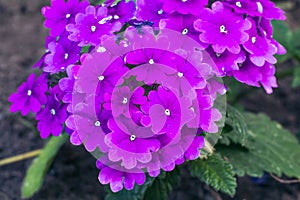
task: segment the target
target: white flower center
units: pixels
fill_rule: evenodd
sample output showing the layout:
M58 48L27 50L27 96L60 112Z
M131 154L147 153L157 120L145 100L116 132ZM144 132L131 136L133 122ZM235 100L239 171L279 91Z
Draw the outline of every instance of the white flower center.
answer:
M105 24L105 23L113 18L112 16L108 16L108 17L102 19L97 23L101 24Z
M187 2L189 0L182 0L182 2Z
M149 62L149 64L152 64L150 65L154 64L154 60L152 59L150 59Z
M126 104L128 101L128 100L125 96L122 101L122 104Z
M32 91L30 90L28 90L27 93L28 96L31 96L32 95Z
M256 2L257 6L258 12L263 13L263 7L261 3L260 2Z
M92 25L94 26L91 26L91 31L94 32L96 31L96 26Z
M236 2L236 6L240 8L242 7L241 2L237 1L239 2Z
M100 53L106 52L106 48L101 46L100 45L97 49L97 52Z
M254 45L256 42L256 37L252 37L251 40Z
M136 138L136 136L135 135L131 135L130 137L130 141L134 141Z
M98 77L99 82L100 81L103 81L105 77L102 75Z
M64 59L67 60L69 56L69 54L67 53L64 54Z
M157 13L160 15L163 14L163 10L161 9L159 10L158 11Z
M65 18L67 19L70 18L71 14L67 13L69 14L66 14Z
M116 20L118 20L120 17L118 15L114 15L113 19L114 18Z
M93 124L97 127L100 127L101 124L100 121L97 121Z
M171 114L169 109L165 109L165 113L167 116L171 116L169 115Z
M53 116L57 113L56 112L55 109L51 109L50 112Z
M182 35L186 35L188 33L188 29L186 28L182 31Z
M229 32L225 29L227 28L223 25L221 25L220 28L220 33L224 33L227 34Z
M178 77L182 78L183 77L183 73L181 72L179 72L177 73Z

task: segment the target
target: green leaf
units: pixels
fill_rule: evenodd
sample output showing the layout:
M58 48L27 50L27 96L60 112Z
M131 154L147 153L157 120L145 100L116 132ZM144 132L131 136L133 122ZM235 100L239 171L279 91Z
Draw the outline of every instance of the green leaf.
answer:
M65 143L68 138L68 134L63 134L57 137L51 137L38 157L34 159L27 171L22 185L21 194L22 198L29 198L33 196L40 188L43 182L44 178L45 175L49 168L49 167L56 155L61 146Z
M170 193L173 189L174 187L178 186L178 185L180 181L180 172L178 168L174 168L176 169L171 172L163 173L155 179L151 187L148 188L145 194L144 199L145 200L164 200L168 199L169 192Z
M300 64L296 66L294 70L293 78L292 87L295 87L293 88L300 86Z
M247 138L248 135L247 130L247 125L246 125L244 116L236 109L233 107L228 105L227 108L226 116L225 125L222 131L221 138L220 142L224 144L228 145L232 142L241 144L242 146L246 146Z
M262 114L255 115L255 114L246 113L244 116L247 123L248 130L247 131L249 136L247 140L248 144L247 148L243 147L240 145L232 145L228 146L220 144L216 146L216 150L224 156L232 165L237 175L241 176L246 174L249 175L259 177L265 172L273 173L279 176L286 175L290 177L295 177L300 178L300 146L297 139L288 131L282 128L280 124L271 120L266 115Z
M219 190L230 195L230 196L234 196L236 185L237 187L236 179L234 176L234 172L231 165L227 161L223 160L220 154L214 153L205 160L206 159L199 159L190 162L190 169L191 175L198 178L214 188L215 190L219 191Z
M105 200L142 200L147 189L153 184L154 178L150 177L147 177L146 182L142 185L135 185L134 189L132 190L126 190L124 189L119 192L115 193L111 192L110 188L105 198Z

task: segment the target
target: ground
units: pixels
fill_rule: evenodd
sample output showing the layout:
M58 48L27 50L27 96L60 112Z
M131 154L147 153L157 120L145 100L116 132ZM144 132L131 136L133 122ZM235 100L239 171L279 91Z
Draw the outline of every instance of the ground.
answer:
M44 52L44 39L48 32L42 27L43 19L39 11L44 3L38 0L23 1L17 0L0 0L0 36L1 40L0 49L0 132L0 159L41 148L45 142L35 132L32 128L34 125L32 116L24 118L19 114L10 114L7 99L11 92L15 91L20 83L33 71L31 67ZM104 199L104 187L99 184L97 179L98 171L95 166L94 158L81 147L75 147L68 143L61 149L50 170L41 189L32 199ZM266 95L262 89L257 90L243 100L242 103L248 111L267 113L273 119L278 121L295 134L299 131L300 113L300 88L291 89L291 79L287 78L279 82L279 89L276 89L272 95ZM300 199L300 185L287 185L276 182L269 176L264 184L256 184L248 177L238 179L239 185L234 199L240 199L259 200L263 199L282 200L291 200ZM32 160L27 160L0 167L0 200L20 199L20 187L27 168ZM217 193L200 182L183 173L180 187L176 188L169 199L205 199L209 200L232 199L225 195ZM296 3L297 8L288 11L288 22L294 27L298 26L296 20L299 16L299 7ZM283 69L292 66L279 66ZM293 5L293 1L288 1Z

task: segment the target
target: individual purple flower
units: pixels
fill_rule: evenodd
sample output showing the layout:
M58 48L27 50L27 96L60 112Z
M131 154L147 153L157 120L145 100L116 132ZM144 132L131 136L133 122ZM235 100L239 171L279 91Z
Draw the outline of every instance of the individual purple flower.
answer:
M162 3L163 1L163 10L168 13L172 13L172 12L176 11L181 14L190 14L198 16L200 15L200 10L205 7L208 3L208 0L161 0Z
M92 54L88 54L82 63L82 67L78 74L77 84L75 84L75 90L81 93L97 93L101 97L98 101L103 101L103 95L106 93L112 93L115 86L121 78L128 70L128 69L125 65L123 58L119 57L111 63L111 59L109 54L103 54L96 52ZM109 67L103 67L107 65Z
M51 133L54 136L58 136L62 133L64 122L66 121L67 117L66 105L59 102L53 90L50 90L50 92L46 106L36 115L36 120L38 120L38 124L37 127L40 133L41 138L46 138L50 136Z
M191 102L188 98L178 99L175 95L171 90L164 88L160 86L157 91L150 91L148 96L150 105L149 111L149 115L151 119L153 131L157 134L166 134L170 137L174 137L179 132L182 125L193 118L192 111L188 109Z
M275 71L275 66L267 62L263 65L264 66L259 67L254 64L248 59L247 59L240 68L239 70L235 71L233 71L233 76L239 81L243 83L245 83L252 86L259 87L262 85L268 94L272 93L273 89L271 88L275 88L278 86L277 83L275 75L274 77Z
M163 81L162 80L162 85L167 87L168 88L172 88L179 91L178 94L181 95L190 96L188 97L193 98L196 96L194 90L195 88L200 89L205 87L206 83L206 82L203 77L200 70L198 72L198 67L194 66L189 62L185 59L175 54L173 56L165 57L167 58L163 61L175 70L174 71L165 73L165 77ZM201 67L205 67L209 68L209 66L203 66Z
M167 59L170 54L168 51L164 51L159 49L150 48L148 49L139 49L128 53L125 58L127 63L131 65L137 65L139 66L133 69L132 68L131 74L135 76L136 76L136 80L141 81L145 81L143 82L147 84L151 84L155 81L160 83L164 78L164 73L167 73L171 70L167 68L163 65L169 66L168 65Z
M202 48L207 48L208 44L206 44L202 43L199 39L199 32L195 30L193 23L194 23L196 19L199 19L197 17L192 15L188 15L172 14L166 19L162 19L159 24L159 26L161 29L166 28L180 32L182 35L186 35L191 38L197 41Z
M62 71L64 71L69 65L74 64L79 60L81 48L79 46L78 48L78 43L72 42L68 40L67 35L63 35L63 36L59 38L58 42L54 41L48 44L49 54L45 56L45 62L44 71L47 72L52 73L56 73Z
M76 14L77 14L84 11L89 4L90 3L86 0L67 0L69 1L61 0L51 0L51 6L47 6L43 7L41 11L44 16L46 19L44 23L45 27L50 29L50 35L54 37L61 35L65 30L67 24L72 23L74 23Z
M110 167L105 165L99 160L98 159L96 164L98 169L100 169L100 173L99 174L98 179L101 184L110 184L110 187L113 192L117 192L123 189L124 188L128 190L132 190L133 189L135 184L140 185L141 185L145 182L146 178L146 177L145 173L141 170L135 173L126 172L125 170L118 170L113 167L114 166Z
M160 146L160 142L156 139L148 136L152 131L148 128L143 128L136 126L120 126L116 123L114 119L110 119L108 123L109 129L113 131L105 136L105 142L110 148L108 155L109 161L116 162L121 161L123 166L127 169L134 169L137 165L138 162L144 163L148 163L152 158L151 153L159 150ZM126 132L120 129L125 129Z
M226 49L230 52L235 54L239 53L241 49L239 45L246 42L249 38L248 34L245 31L251 28L251 24L248 20L243 18L243 15L238 15L232 12L230 8L226 7L220 2L216 2L212 4L212 9L205 8L202 12L201 18L195 21L194 26L197 31L201 32L199 37L201 42L211 44L213 49L217 53L223 53Z
M278 61L276 59L273 55L277 52L277 48L272 44L270 40L269 40L260 33L257 32L257 28L254 21L252 21L252 25L251 29L246 32L249 34L249 40L243 44L244 49L250 53L249 57L252 62L256 65L258 66L262 66L267 62L274 64Z
M158 27L160 20L168 18L168 14L162 10L163 3L159 1L147 0L137 0L137 6L138 8L136 16L137 16L137 19L147 21L153 22L154 23L153 25L154 27Z
M95 110L95 103L96 105L95 99L96 101L95 95L87 97L84 102L78 103L73 109L73 118L68 120L74 120L75 124L71 124L71 129L76 130L79 136L80 140L84 144L86 149L91 152L98 148L103 152L107 152L107 147L104 142L104 138L106 133L111 132L107 127L107 122L112 116L110 111L102 110Z
M112 16L112 22L119 22L123 24L128 21L134 16L136 9L136 7L134 1L130 1L126 2L125 0L122 0L115 5L114 4L108 7L108 16Z
M8 99L12 104L10 110L11 112L15 112L20 111L22 115L27 115L31 110L34 114L35 113L39 112L42 106L46 104L47 100L46 94L45 94L48 89L47 80L45 75L42 75L36 79L34 74L31 74L27 79L27 81L23 83L19 87L17 92L10 95L9 99Z
M108 16L108 11L106 7L101 7L97 8L93 6L88 6L85 11L85 13L81 13L77 14L75 20L75 24L70 23L65 27L70 33L68 38L72 41L79 42L79 46L93 45L94 46L100 45L102 41L107 35L111 35L115 31L119 30L121 28L121 24L117 22L118 23L111 23L112 16Z

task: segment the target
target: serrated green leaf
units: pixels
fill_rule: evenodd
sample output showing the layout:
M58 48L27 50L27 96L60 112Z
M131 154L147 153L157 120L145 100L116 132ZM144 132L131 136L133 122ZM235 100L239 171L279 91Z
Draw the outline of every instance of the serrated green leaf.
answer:
M300 86L300 65L298 65L294 70L293 78L292 87L295 87L293 88Z
M142 185L135 185L134 189L132 190L126 190L124 189L119 192L115 193L114 193L109 190L108 194L106 195L105 200L143 200L146 190L153 184L154 178L148 177L147 178L146 182Z
M234 172L232 166L227 161L223 160L220 154L214 153L205 160L206 159L200 159L190 162L190 169L191 175L198 178L214 188L215 190L219 191L219 190L230 195L230 196L234 196L236 187L237 186L236 179L234 176Z
M63 134L57 137L51 137L38 157L34 159L27 171L22 185L21 194L22 198L29 198L33 196L40 188L43 182L44 178L45 175L49 168L49 167L56 155L61 146L65 143L68 138L68 134Z
M151 187L148 188L145 194L144 199L145 200L163 200L168 199L168 196L169 194L173 189L175 187L179 184L180 180L180 172L178 168L174 168L176 169L171 172L163 173L158 177L155 179Z
M255 115L255 114L246 113L244 116L247 123L248 131L248 144L247 148L237 145L233 146L217 145L216 147L217 151L223 155L232 165L236 173L241 176L246 174L248 175L260 177L265 172L273 173L279 176L286 175L290 177L295 177L300 178L300 146L296 138L288 131L282 128L280 124L271 120L266 115L262 114Z
M222 131L221 138L220 142L224 144L228 145L232 142L241 144L243 146L247 145L246 143L248 135L247 130L247 125L246 125L244 116L236 109L233 107L228 105L226 115L225 125Z

